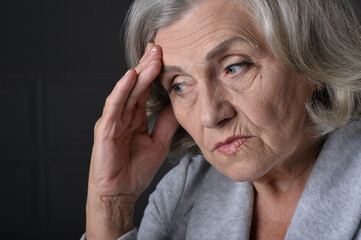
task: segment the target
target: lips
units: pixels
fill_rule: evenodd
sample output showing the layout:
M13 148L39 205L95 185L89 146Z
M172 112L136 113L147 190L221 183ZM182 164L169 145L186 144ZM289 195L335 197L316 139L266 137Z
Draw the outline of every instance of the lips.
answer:
M246 137L241 136L237 137L232 137L227 139L226 141L222 142L216 144L214 149L221 153L225 155L232 155L236 153L241 147L250 137Z

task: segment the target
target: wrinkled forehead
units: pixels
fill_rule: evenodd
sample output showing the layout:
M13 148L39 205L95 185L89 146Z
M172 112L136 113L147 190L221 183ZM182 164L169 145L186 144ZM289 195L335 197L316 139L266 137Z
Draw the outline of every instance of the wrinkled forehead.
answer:
M258 30L255 21L250 17L250 13L245 6L238 1L230 0L207 0L201 2L196 5L179 20L169 25L158 30L155 40L155 43L160 45L165 53L176 54L181 50L192 49L199 49L210 48L220 42L227 38L238 36L242 38L255 47L265 49L265 42L263 36Z

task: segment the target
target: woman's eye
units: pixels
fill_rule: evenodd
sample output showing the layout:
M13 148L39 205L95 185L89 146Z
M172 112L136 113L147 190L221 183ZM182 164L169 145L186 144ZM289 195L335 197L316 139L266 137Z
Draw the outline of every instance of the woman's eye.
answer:
M248 62L242 62L240 63L236 63L226 67L225 69L225 73L228 74L234 75L239 73L239 72L243 70L243 68L244 68L250 65L252 63Z
M177 93L182 93L185 89L186 88L185 84L175 84L174 89Z
M169 95L170 93L171 95L172 91L174 91L178 94L182 94L185 90L186 88L186 84L182 83L179 83L171 85L171 86L167 91Z

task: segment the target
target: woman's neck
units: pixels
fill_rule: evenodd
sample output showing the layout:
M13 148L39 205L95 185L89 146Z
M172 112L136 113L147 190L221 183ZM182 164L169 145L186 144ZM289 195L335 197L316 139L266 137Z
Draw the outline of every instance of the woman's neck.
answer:
M265 239L283 239L286 235L289 224L290 224L304 188L310 175L318 155L318 145L314 144L306 148L300 149L296 154L274 167L265 175L253 182L255 190L251 234L250 239L260 240Z
M311 142L310 139L299 142L301 147L297 148L291 156L281 161L263 176L252 182L258 195L278 198L283 195L292 194L300 195L302 192L305 186L309 176L316 161L320 150L324 142Z

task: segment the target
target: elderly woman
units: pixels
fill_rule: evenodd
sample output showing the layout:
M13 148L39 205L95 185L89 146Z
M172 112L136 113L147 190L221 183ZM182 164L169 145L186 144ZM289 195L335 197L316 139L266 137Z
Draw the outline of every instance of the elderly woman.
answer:
M129 62L132 67L117 84L107 99L102 116L95 126L95 137L90 169L87 205L87 239L247 239L361 239L361 35L360 24L349 3L345 0L136 0L128 15L125 36ZM135 201L148 185L170 150L173 156L183 156L178 165L166 175L150 198L139 230L132 227L132 218Z

